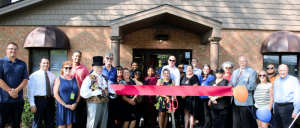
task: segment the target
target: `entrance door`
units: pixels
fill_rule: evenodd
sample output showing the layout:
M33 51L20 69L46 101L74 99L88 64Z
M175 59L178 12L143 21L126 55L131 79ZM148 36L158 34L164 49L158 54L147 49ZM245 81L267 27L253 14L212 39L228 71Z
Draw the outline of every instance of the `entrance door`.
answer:
M192 59L192 50L171 49L170 49L133 49L133 60L137 62L138 64L139 69L142 71L142 77L144 77L147 75L147 71L146 71L148 67L153 66L155 69L156 72L158 68L164 66L163 63L164 61L167 65L169 56L174 55L176 58L176 64L174 65L178 66L180 64L189 65Z

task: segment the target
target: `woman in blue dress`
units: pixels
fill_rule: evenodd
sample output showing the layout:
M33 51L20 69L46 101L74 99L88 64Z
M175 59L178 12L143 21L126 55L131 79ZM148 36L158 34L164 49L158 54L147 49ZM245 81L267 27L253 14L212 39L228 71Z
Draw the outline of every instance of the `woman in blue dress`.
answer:
M169 101L170 99L170 97L169 96L161 95L157 97L157 103L155 104L156 108L157 110L158 108L159 115L158 124L159 122L159 127L162 128L166 128L168 120L168 115L170 112L169 113L166 107L166 101ZM171 86L175 85L173 80L170 79L170 71L168 69L164 69L163 72L163 79L158 79L157 84L155 85L160 86Z
M66 128L64 127L70 128L72 127L72 123L77 123L78 121L78 113L76 108L80 99L80 95L78 83L76 79L77 78L72 77L71 75L72 63L69 61L67 61L63 63L61 71L61 76L55 80L55 84L53 90L54 96L57 102L56 119L56 125L58 125L58 128Z

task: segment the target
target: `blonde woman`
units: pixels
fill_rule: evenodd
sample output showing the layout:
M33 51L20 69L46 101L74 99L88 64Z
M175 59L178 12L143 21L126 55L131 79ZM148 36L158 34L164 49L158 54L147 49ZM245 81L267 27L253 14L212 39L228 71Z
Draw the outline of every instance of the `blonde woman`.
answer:
M259 72L257 78L257 84L256 88L254 92L254 96L255 104L254 103L255 108L255 112L256 114L256 110L261 107L268 107L270 111L272 111L273 103L273 85L270 81L268 75L269 74L265 71L263 70ZM268 128L268 123L264 122L261 121L257 119L257 123L259 128Z

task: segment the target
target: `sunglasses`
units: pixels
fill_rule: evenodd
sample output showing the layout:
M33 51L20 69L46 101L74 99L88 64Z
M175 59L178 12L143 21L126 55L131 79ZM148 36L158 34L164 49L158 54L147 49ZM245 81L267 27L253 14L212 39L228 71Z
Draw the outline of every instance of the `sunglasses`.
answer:
M107 60L113 60L113 57L106 57Z
M71 67L64 67L65 70L69 69L70 70L73 68Z
M275 68L273 67L267 67L267 70Z
M177 67L180 69L184 69L184 67Z
M261 76L266 77L266 75L265 75L259 75L259 77L263 77Z
M169 61L174 62L177 60L173 60L169 59Z
M225 69L231 69L231 67L225 67Z
M135 75L141 75L141 73L135 73Z

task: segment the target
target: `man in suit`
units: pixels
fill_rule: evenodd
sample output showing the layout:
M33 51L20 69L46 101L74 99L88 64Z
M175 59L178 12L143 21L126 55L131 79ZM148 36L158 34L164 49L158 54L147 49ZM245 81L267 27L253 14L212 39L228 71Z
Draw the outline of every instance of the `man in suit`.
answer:
M252 128L255 123L250 111L249 112L248 107L251 111L253 104L253 92L256 87L256 79L257 75L256 71L252 69L247 66L248 62L246 57L245 56L241 56L239 59L239 64L240 68L234 71L230 82L229 85L235 87L239 85L245 86L248 90L248 97L246 101L245 102L241 102L237 100L236 101L235 97L232 103L233 119L233 128Z

